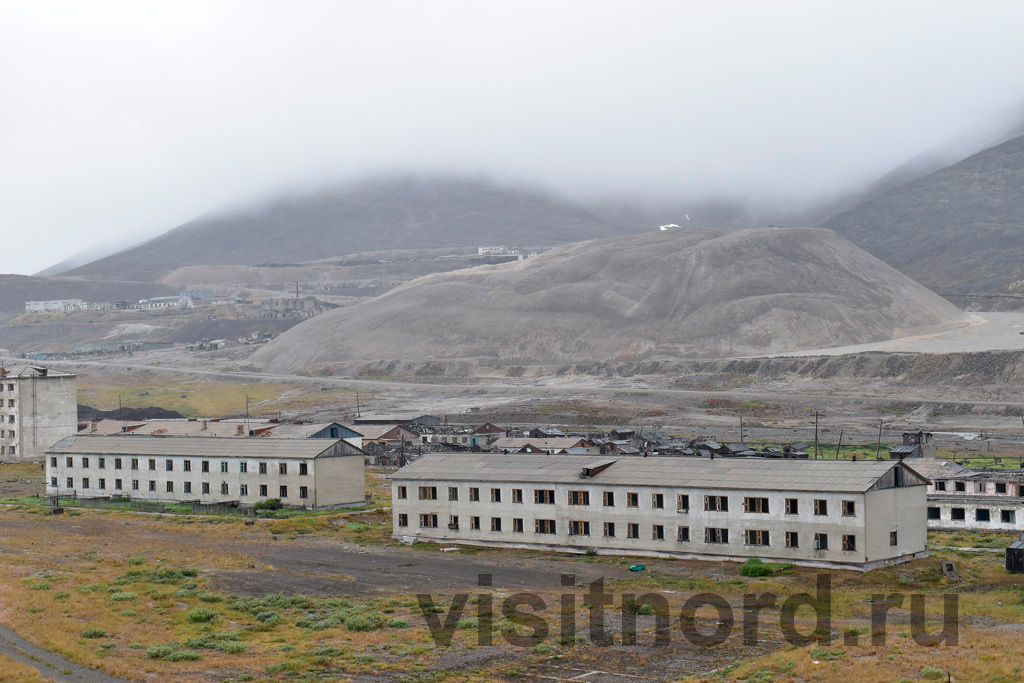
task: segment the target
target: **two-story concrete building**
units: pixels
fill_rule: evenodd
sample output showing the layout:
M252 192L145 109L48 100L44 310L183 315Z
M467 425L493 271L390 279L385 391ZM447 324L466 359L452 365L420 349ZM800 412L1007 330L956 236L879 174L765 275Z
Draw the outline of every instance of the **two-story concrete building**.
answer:
M77 430L77 379L75 375L53 371L45 367L28 365L0 369L0 462L22 462L42 459L48 447L67 436L75 434Z
M966 530L1008 532L1021 533L1024 529L1024 471L969 469L943 459L909 461L911 465L929 479L926 514L929 529L953 531Z
M808 565L867 570L926 556L925 479L901 462L733 459L565 457L431 454L393 474L393 535L426 541L581 552L740 561L753 557Z
M178 436L73 436L62 440L47 451L46 471L48 496L91 498L117 497L169 503L236 503L245 506L277 497L285 506L320 509L362 504L365 500L364 451L342 439L296 438L209 438Z

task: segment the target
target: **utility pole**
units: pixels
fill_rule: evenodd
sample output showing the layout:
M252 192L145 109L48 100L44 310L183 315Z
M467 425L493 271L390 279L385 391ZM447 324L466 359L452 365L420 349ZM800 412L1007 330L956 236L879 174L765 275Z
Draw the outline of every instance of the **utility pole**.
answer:
M245 396L245 415L246 433L249 429L249 411L250 399L247 393Z
M744 441L744 433L743 418L741 414L740 419L740 425L739 440L742 444Z
M119 420L123 422L123 427L127 425L124 424L123 411L122 400L122 396L120 393L118 397L119 399Z
M882 432L883 424L883 418L880 418L879 423L878 438L876 448L876 460L880 459L880 444Z
M842 443L844 431L841 429L839 440L836 451L836 459L839 459L840 455L840 451Z
M360 404L359 393L357 389L356 394L356 402L357 404L356 417L360 417L361 415L360 408Z
M818 421L819 415L817 411L815 411L815 459L820 458L819 440L819 436Z

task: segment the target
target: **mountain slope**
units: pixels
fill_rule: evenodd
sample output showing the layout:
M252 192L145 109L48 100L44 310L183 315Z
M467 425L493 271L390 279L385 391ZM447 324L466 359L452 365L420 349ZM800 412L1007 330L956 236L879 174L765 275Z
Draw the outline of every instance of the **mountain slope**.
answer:
M1019 136L924 177L885 192L827 220L820 226L833 230L928 287L940 292L1014 292L1024 287L1024 136Z
M959 309L829 231L810 229L731 230L675 230L609 238L563 246L524 261L426 276L403 285L371 301L326 313L291 329L252 357L273 372L305 370L338 362L386 359L494 359L516 363L556 363L740 355L876 341L901 335L911 328L955 324L966 320Z
M488 243L536 246L558 244L622 233L582 208L541 192L500 186L482 181L407 176L369 181L277 201L248 211L201 217L138 246L69 271L73 275L155 281L178 267L193 265L254 265L262 263L297 263L377 250L447 247L474 247Z

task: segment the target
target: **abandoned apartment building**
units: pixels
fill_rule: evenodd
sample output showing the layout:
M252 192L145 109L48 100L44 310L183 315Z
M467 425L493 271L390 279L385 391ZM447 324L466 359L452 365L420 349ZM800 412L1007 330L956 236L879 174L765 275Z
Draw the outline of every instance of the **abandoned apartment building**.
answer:
M52 371L44 367L28 365L0 369L0 461L17 462L40 460L49 446L65 437L75 434L77 427L77 380L76 375Z
M1024 532L1024 472L1017 470L968 469L944 459L925 459L908 463L929 479L926 515L929 529L955 531L962 530L1008 532Z
M553 458L542 455L520 455L512 458L495 455L438 453L427 455L392 475L394 537L423 541L597 553L741 561L753 558L865 571L926 556L926 479L900 461L867 461L659 458L588 456Z
M300 438L201 438L185 436L86 436L68 436L46 451L47 496L87 498L121 498L168 503L233 504L246 506L277 497L285 507L323 509L362 504L365 500L364 451L342 439Z

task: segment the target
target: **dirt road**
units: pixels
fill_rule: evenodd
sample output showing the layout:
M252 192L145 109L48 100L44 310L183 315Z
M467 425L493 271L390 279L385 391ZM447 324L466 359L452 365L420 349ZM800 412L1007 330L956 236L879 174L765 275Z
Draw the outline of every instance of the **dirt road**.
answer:
M0 625L0 653L37 670L44 679L72 683L122 683L123 679L117 678L101 672L79 666L60 655L42 649L28 642L6 626ZM4 674L0 671L0 681Z

